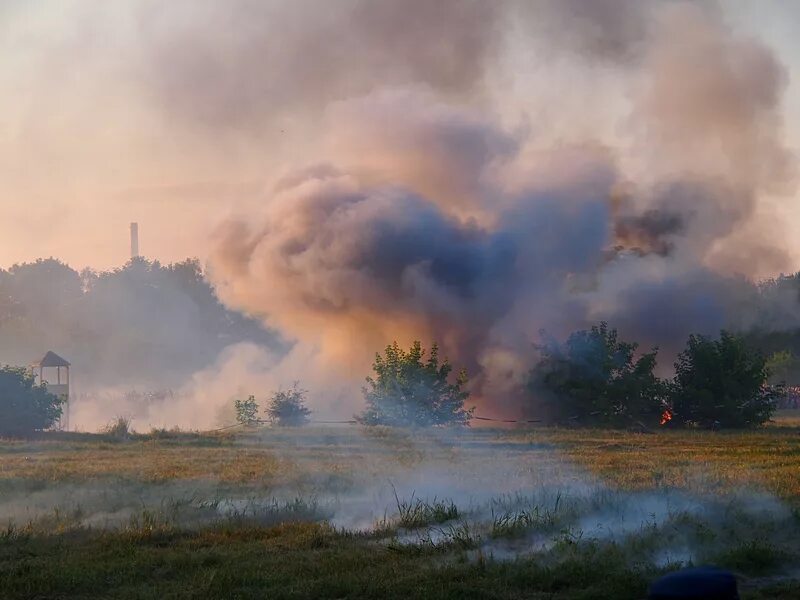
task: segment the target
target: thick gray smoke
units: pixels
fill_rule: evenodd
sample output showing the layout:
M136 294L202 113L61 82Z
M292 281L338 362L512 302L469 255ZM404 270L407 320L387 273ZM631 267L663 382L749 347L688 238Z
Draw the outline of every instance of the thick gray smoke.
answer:
M688 3L592 3L538 3L528 9L550 26L570 30L561 50L569 61L588 62L587 52L599 53L626 73L632 105L625 120L628 135L614 147L591 141L545 146L536 137L536 125L510 130L494 112L480 109L480 101L459 101L430 86L448 87L428 72L392 66L410 79L380 81L370 93L328 104L319 136L334 164L298 171L266 198L260 220L231 221L221 228L211 263L223 299L260 316L288 335L318 349L321 357L366 367L373 352L392 340L437 339L451 357L477 374L482 395L496 404L511 396L528 366L531 343L540 327L559 335L605 318L631 338L674 352L690 332L709 333L744 320L739 307L745 301L741 276L759 276L765 258L774 269L788 266L780 246L765 248L756 215L761 196L783 192L792 182L791 158L782 143L779 100L787 76L770 51L758 41L732 33L715 9ZM479 4L442 5L436 15L451 24L440 33L455 44L470 39ZM404 58L415 64L425 57L425 43ZM503 3L494 8L506 17L521 7ZM377 35L384 23L378 17L367 29ZM423 21L423 15L408 11L407 18ZM428 42L426 30L411 28ZM498 45L482 39L481 49Z
M557 52L564 51L573 52L585 60L615 63L626 63L635 61L639 56L652 22L652 14L661 0L646 3L638 0L594 0L590 2L579 0L534 0L519 3L518 8L533 32L549 46L555 48Z

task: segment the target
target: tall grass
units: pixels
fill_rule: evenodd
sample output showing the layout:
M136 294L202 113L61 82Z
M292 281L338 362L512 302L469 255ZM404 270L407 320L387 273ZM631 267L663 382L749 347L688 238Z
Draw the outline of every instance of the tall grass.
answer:
M414 529L433 524L440 524L459 518L459 510L452 500L434 498L429 501L416 498L414 494L407 500L401 500L393 486L394 494L398 516L397 526L406 529Z
M132 434L131 426L132 422L131 418L122 416L118 416L104 427L101 433L118 440L126 440L130 438Z

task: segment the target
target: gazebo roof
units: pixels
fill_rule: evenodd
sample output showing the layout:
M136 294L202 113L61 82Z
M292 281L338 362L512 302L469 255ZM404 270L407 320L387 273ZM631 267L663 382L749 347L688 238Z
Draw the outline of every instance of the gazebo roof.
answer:
M52 351L48 351L44 356L37 364L38 366L43 367L69 367L70 363L66 360Z

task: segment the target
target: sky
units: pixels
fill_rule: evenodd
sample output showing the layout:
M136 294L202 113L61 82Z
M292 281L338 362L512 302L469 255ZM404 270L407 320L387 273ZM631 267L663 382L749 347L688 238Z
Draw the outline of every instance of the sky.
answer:
M567 144L580 139L613 146L629 137L629 76L612 67L550 53L548 33L502 23L499 46L475 89L462 81L471 59L475 31L448 40L462 56L422 55L427 71L409 59L409 64L368 65L373 56L343 47L354 18L342 2L340 10L320 11L321 2L259 2L186 2L55 0L5 0L0 6L0 267L53 255L77 267L110 268L128 260L128 223L138 221L143 255L170 262L194 255L206 261L220 226L233 217L259 215L274 186L301 164L316 164L347 153L328 124L338 102L420 80L444 99L493 114L510 132L531 131L539 144ZM800 42L792 29L800 10L792 1L720 2L718 9L731 28L768 46L785 69L786 85L780 101L784 144L793 153L800 147ZM786 240L800 239L800 223L795 192L790 190L773 201ZM409 53L414 40L388 38L378 22L370 47L388 46L392 52ZM800 248L788 243L792 269L800 269ZM294 45L271 44L269 38L293 35ZM332 78L325 74L344 67L349 77ZM434 67L449 61L457 66L439 74ZM437 35L421 28L414 35ZM573 25L568 19L559 25L569 30ZM371 21L358 31L371 31Z

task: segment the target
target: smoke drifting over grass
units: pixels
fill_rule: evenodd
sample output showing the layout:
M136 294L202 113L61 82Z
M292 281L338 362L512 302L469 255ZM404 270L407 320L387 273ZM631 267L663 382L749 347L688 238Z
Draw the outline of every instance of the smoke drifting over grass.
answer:
M566 458L552 442L536 442L534 437L494 432L412 433L388 429L308 429L292 432L268 430L218 437L176 433L121 441L72 440L69 447L31 444L8 448L25 461L24 477L5 479L1 484L0 521L4 522L4 540L76 530L120 530L142 535L212 528L265 527L298 522L326 523L345 535L355 533L400 552L460 555L468 560L510 560L531 557L554 564L594 548L618 554L625 565L699 563L749 545L762 545L779 558L772 569L797 550L797 521L787 506L771 495L728 482L724 485L699 470L676 488L655 478L643 489L626 489L624 472L614 473L617 483L603 483ZM679 468L672 462L663 468Z

